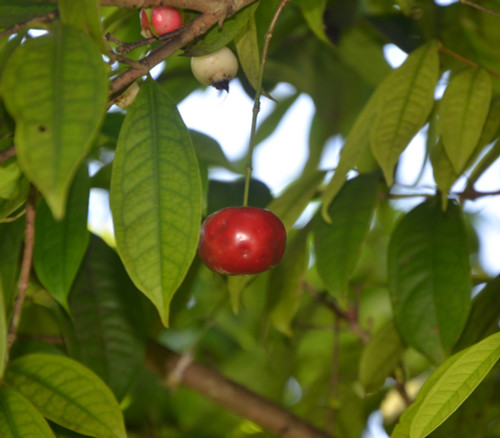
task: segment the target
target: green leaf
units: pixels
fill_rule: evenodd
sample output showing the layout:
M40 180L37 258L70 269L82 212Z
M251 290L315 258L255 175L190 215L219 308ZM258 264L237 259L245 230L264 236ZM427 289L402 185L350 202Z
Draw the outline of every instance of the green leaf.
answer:
M400 362L405 346L394 322L391 320L376 332L364 349L360 360L359 369L359 377L360 381L368 392L376 391L383 385L387 377L390 377L392 372L394 371Z
M271 272L268 285L268 295L272 303L270 315L272 323L276 329L288 336L293 335L291 323L298 309L303 290L302 283L306 271L309 258L309 252L307 247L309 232L309 227L304 227L296 233L293 237L287 244L287 249L285 255L279 265Z
M70 0L58 0L58 7L61 20L64 23L78 28L89 33L97 44L98 44L103 52L106 52L106 46L105 41L102 36L100 14L100 4L98 0L83 0L78 1Z
M0 221L6 218L20 208L26 201L29 190L29 182L22 173L19 165L16 159L11 159L0 165Z
M321 41L329 45L333 45L332 44L325 31L324 16L327 3L326 0L299 0L297 3L307 23L310 28L319 39Z
M16 281L19 269L18 264L22 244L24 235L24 219L20 219L15 222L0 224L0 295L4 301L5 310L9 309L16 292Z
M391 87L386 87L386 92L382 99L381 106L370 132L370 144L374 155L383 170L386 181L390 187L393 183L393 172L400 155L404 150L410 141L424 125L432 109L434 102L434 92L439 73L439 59L436 42L431 42L413 51L406 60L398 69L394 70L384 82L390 83Z
M5 299L2 293L0 297L0 380L3 376L4 372L6 363L8 356L8 331L7 316ZM1 285L1 280L4 279L0 277L0 287ZM0 436L4 436L1 434L0 432Z
M0 0L0 28L6 28L15 24L24 22L36 17L40 16L57 9L57 5L53 3L42 2L39 0Z
M498 322L500 319L500 275L489 282L473 299L471 309L467 323L458 342L455 346L455 352L475 343L498 330Z
M257 88L260 66L260 57L257 36L257 31L254 13L248 19L248 23L241 31L235 40L235 44L239 62L248 80L254 89Z
M111 391L94 373L79 363L63 356L37 353L23 356L10 362L5 375L5 381L8 386L14 388L23 395L48 419L75 432L103 438L125 438L126 434L122 414L119 406Z
M217 166L225 168L229 170L234 170L234 166L229 161L225 155L219 143L211 137L201 132L190 130L190 134L198 159L210 166Z
M423 400L450 365L457 361L462 356L463 351L450 357L442 364L429 376L420 389L416 400L405 410L398 423L391 434L391 438L409 438L410 434L410 429L414 418Z
M129 109L120 133L113 165L110 200L118 252L130 277L137 287L153 302L161 317L164 325L168 325L169 307L172 297L184 278L195 255L199 236L202 203L200 174L196 157L189 133L178 112L175 104L160 86L149 79L142 87L133 104Z
M246 27L251 16L253 16L259 4L256 2L244 8L232 17L224 20L224 24L221 29L218 25L213 27L204 35L204 37L186 50L184 54L191 57L204 55L211 53L224 46L225 46L235 39L242 29Z
M354 168L363 155L369 144L369 136L372 125L380 109L382 100L387 88L390 84L386 78L379 86L373 94L357 118L341 151L340 159L332 178L323 192L322 199L321 215L327 223L332 223L328 213L329 206L337 195L345 182L348 172Z
M76 174L69 192L65 218L57 222L53 217L46 202L42 200L37 208L35 228L34 265L37 274L41 282L48 291L64 308L68 311L67 296L80 265L88 243L89 235L87 227L88 206L90 183L87 166L83 164Z
M442 202L441 203L443 211L447 208L448 202L448 196L451 188L460 176L455 171L449 158L445 151L442 140L441 138L437 144L433 146L430 152L430 160L432 165L433 175L441 195Z
M442 212L437 197L419 205L403 217L396 227L391 237L388 250L388 265L389 285L395 320L405 342L435 363L441 362L449 353L465 325L469 311L471 287L469 257L466 232L460 209L456 204L450 203L447 210Z
M145 338L144 319L142 296L129 279L117 254L96 236L92 236L87 253L69 296L69 303L76 342L75 348L75 356L104 380L113 391L118 400L122 400L143 366Z
M344 298L349 280L355 268L361 252L362 244L368 231L375 206L376 200L378 180L381 172L377 171L367 174L362 174L346 182L328 209L328 214L331 219L331 224L325 222L321 215L316 216L313 229L317 268L321 278L330 292L338 298Z
M451 362L444 370L439 378L425 396L419 406L411 425L410 432L410 438L422 438L427 436L441 424L457 409L482 381L500 357L500 333L496 333L476 344L461 352L459 357Z
M5 438L56 438L47 422L38 410L22 395L14 390L0 386L0 437Z
M108 88L108 78L104 63L96 46L86 33L78 29L62 25L55 25L47 35L29 39L12 54L5 68L0 87L8 110L16 122L15 142L18 160L22 170L43 194L55 218L60 220L64 215L67 195L73 176L90 147L94 136L105 113Z
M293 183L289 185L281 195L270 203L267 208L277 215L283 223L287 231L290 230L307 206L314 198L319 186L324 178L324 172L318 171L306 173Z
M440 126L444 147L456 173L460 174L464 169L469 159L472 155L478 144L490 106L492 88L490 76L484 70L470 68L452 77L439 106L439 116Z

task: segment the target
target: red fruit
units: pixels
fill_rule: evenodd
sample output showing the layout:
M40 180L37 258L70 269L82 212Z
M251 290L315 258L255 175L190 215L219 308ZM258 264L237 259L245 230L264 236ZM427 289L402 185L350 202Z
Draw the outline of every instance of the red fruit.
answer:
M178 9L168 6L156 6L152 8L151 23L156 32L156 34L161 35L171 32L181 27L182 23L182 16ZM140 18L143 36L148 37L153 37L153 32L148 21L148 19L145 8L140 10Z
M256 274L275 267L280 261L284 253L286 245L286 231L280 219L268 210L251 207L228 207L209 215L202 224L198 250L201 258L208 268L218 273L232 275Z

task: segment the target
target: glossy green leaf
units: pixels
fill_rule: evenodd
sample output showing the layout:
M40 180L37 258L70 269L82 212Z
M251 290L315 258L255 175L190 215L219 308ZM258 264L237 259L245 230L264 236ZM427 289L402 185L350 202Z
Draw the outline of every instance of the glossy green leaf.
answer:
M355 268L361 252L362 244L368 231L375 206L376 200L378 180L381 173L377 171L367 174L362 174L346 182L328 209L328 214L331 219L331 224L325 222L321 215L316 216L313 229L317 268L321 278L330 292L338 298L344 298L349 280Z
M46 202L42 200L37 208L35 227L34 266L40 281L49 292L64 308L68 310L67 299L69 291L80 265L88 243L89 235L87 225L88 208L90 184L87 166L83 164L76 174L69 192L65 217L60 221L55 220Z
M459 357L455 360L444 370L439 378L425 396L419 406L411 425L410 432L410 438L422 438L427 436L453 413L476 388L500 358L500 333L496 333L461 352Z
M7 385L24 395L44 416L54 422L79 433L105 438L125 438L126 434L122 415L119 405L108 387L90 370L74 360L59 355L43 354L29 354L16 359L10 362L5 374L5 381Z
M90 147L93 138L105 112L107 99L108 79L104 63L96 46L87 34L78 29L57 24L47 35L27 40L9 59L2 78L1 89L8 110L16 122L15 142L18 160L23 171L43 194L55 218L60 219L64 216L67 195L73 176Z
M455 171L459 174L463 171L469 159L472 155L478 144L490 106L492 88L490 76L484 70L470 68L452 77L439 106L439 114L440 126L444 147Z
M406 343L420 352L434 363L440 363L448 355L466 323L470 305L471 286L469 256L466 233L460 208L452 202L443 213L437 198L422 203L405 215L396 227L391 237L388 250L388 278L395 321Z
M375 333L364 349L360 360L359 369L359 377L360 381L368 392L376 391L384 384L386 379L390 377L400 362L405 346L394 322L391 320Z
M271 272L268 285L268 295L272 303L270 315L271 321L276 329L288 336L293 336L292 323L293 319L298 309L303 289L303 281L309 258L309 252L307 247L309 232L309 227L304 227L295 234L287 243L287 249L285 255L279 265Z
M129 109L121 130L113 165L110 200L118 252L132 281L155 304L164 324L168 326L169 305L173 295L181 283L188 270L196 252L200 228L202 203L200 174L196 157L189 133L180 116L174 103L160 86L149 79L142 87L135 101Z
M255 17L253 14L249 16L247 24L241 31L235 40L235 44L240 65L245 74L246 77L255 90L258 84L260 65L260 55L257 34L257 30L255 21Z
M92 236L87 253L69 296L69 303L76 342L74 348L76 357L103 379L113 391L118 400L122 400L143 366L145 338L142 296L128 277L117 254L96 236Z
M439 73L439 58L436 43L432 42L427 44L412 52L403 64L397 69L391 72L386 81L392 85L386 88L386 92L382 98L381 106L370 133L370 144L374 155L381 167L388 185L392 185L394 168L400 156L410 141L424 125L432 109L434 102L434 92Z
M39 411L22 395L16 391L5 387L0 387L0 436L3 438L56 438L47 422Z

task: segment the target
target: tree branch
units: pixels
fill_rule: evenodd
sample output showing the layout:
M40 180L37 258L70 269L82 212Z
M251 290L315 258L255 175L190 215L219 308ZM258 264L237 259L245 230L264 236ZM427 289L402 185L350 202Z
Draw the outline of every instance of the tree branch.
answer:
M331 438L331 436L298 418L285 409L238 384L224 377L217 372L195 362L191 362L183 365L183 374L177 376L185 386L208 398L227 409L245 417L259 425L274 435L281 438ZM156 343L150 343L148 347L147 360L147 367L167 381L171 372L181 369L178 364L182 356Z
M18 291L15 302L13 314L10 322L8 334L8 348L10 348L17 338L17 330L25 297L29 284L29 278L32 265L34 244L36 199L36 189L32 186L31 186L26 207L25 241L20 274L18 282Z
M256 0L228 0L217 2L214 7L214 2L202 2L210 6L210 12L203 13L187 24L180 33L159 46L139 62L142 67L132 67L112 81L110 93L112 98L116 98L117 94L135 80L140 77L146 74L154 67L193 40L207 32L213 26L218 23L221 24L225 18L233 15L241 9L255 1ZM138 4L142 2L138 1L130 2L123 0L123 3L129 3ZM115 0L113 4L120 3L120 0ZM115 103L112 99L110 104ZM164 2L171 4L175 2Z

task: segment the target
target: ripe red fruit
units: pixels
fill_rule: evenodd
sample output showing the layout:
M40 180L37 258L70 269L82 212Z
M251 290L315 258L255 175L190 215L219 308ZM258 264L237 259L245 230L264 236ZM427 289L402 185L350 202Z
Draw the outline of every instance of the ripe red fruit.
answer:
M256 274L275 267L281 259L284 253L286 245L286 231L280 219L268 210L252 207L228 207L211 214L205 220L202 225L198 250L201 258L208 268L218 273L232 275Z
M180 28L182 24L182 15L178 9L168 6L156 6L152 8L151 23L157 35L162 35ZM142 35L147 38L153 36L153 31L151 28L146 11L143 7L140 12L140 18L142 31Z

